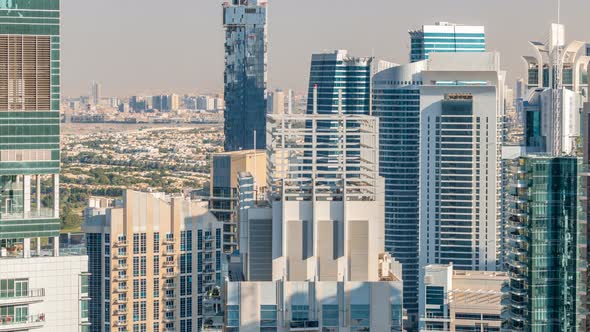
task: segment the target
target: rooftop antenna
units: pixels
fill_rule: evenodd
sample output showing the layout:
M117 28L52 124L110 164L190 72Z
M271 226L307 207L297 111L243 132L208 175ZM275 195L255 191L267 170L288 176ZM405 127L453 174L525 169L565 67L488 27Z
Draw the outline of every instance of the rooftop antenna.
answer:
M563 89L562 74L563 65L561 39L562 28L560 24L561 6L561 0L557 0L557 20L558 24L557 28L556 37L557 38L555 47L552 51L552 64L553 78L554 82L552 82L553 96L553 131L552 153L555 155L561 155L563 151L562 140L563 142L562 133L563 130L562 125L562 111L563 113L562 96L561 94Z
M560 20L561 8L561 0L557 0L557 7L558 5L557 12L557 23L560 24Z

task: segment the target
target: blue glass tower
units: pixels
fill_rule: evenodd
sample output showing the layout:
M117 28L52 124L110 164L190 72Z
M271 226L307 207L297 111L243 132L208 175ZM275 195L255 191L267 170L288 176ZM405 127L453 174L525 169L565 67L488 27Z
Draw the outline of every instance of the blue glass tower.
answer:
M379 117L380 133L380 175L385 178L385 249L392 254L403 265L402 278L404 282L404 307L408 313L409 321L405 328L417 327L418 313L419 247L419 212L418 208L419 196L419 144L420 130L419 125L421 72L426 69L425 61L392 68L376 74L373 79L373 104L374 114Z
M449 22L438 22L434 25L425 25L419 30L413 30L409 32L411 39L411 48L410 61L414 62L428 59L430 53L445 52L449 53L462 52L485 52L485 30L483 26L466 26L448 23Z
M359 58L349 56L347 51L343 50L339 50L332 53L324 53L312 55L308 95L308 99L307 114L313 113L313 101L314 87L317 87L317 114L338 114L338 104L339 92L342 91L342 110L344 114L369 114L370 106L371 68L373 58Z
M223 6L223 23L226 31L225 48L225 55L224 94L226 109L224 114L225 120L224 128L225 134L225 142L224 146L226 151L265 149L265 140L267 65L266 2L255 0L232 0L231 4L227 1Z
M371 71L373 59L369 57L362 58L349 56L346 50L338 50L331 53L312 54L310 74L307 113L328 114L338 114L339 110L344 114L361 114L366 115L370 114L371 102L370 98L371 90ZM324 150L318 152L315 159L321 170L337 170L338 160L345 157L337 154L338 135L318 137L318 148ZM323 132L338 132L338 121L324 120L326 121L318 121L316 130ZM359 159L359 151L354 149L353 145L359 145L358 141L341 142L345 144L351 149L347 152L346 158L352 158ZM349 129L355 128L359 124L352 121L346 124ZM314 94L317 99L317 109L314 110ZM307 137L306 141L311 143L311 137ZM355 166L350 171L359 170Z

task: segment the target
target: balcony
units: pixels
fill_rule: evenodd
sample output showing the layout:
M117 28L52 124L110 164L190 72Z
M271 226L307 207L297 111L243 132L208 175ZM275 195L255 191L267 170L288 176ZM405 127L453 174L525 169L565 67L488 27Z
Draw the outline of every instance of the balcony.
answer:
M125 320L118 320L114 322L114 326L119 327L123 327L127 326L127 321Z
M171 279L176 277L176 274L175 273L171 273L167 272L163 274L163 278L167 279Z
M113 280L120 281L126 281L128 280L128 276L126 275L118 275L113 277Z
M127 245L127 241L125 240L118 240L120 241L116 241L114 244L115 247L126 247Z
M42 328L45 324L45 314L40 314L36 315L31 315L31 316L15 318L11 316L0 316L0 331L23 331Z
M115 300L114 303L118 305L122 304L126 304L128 302L127 298L119 298Z
M22 219L26 220L35 219L47 219L60 218L55 214L55 210L51 208L40 208L39 210L35 209L31 211L27 212L23 212L5 213L5 210L0 211L0 220L17 220Z
M175 289L175 284L173 283L165 283L163 287L165 289Z
M116 287L115 290L116 293L126 293L128 291L128 287L124 287L118 286L120 287Z
M117 253L113 253L113 257L116 259L126 259L128 254L125 252L115 252Z
M128 269L128 265L126 264L119 264L115 266L115 270L126 270Z
M290 327L289 331L299 331L303 332L314 331L320 331L319 325L319 321L291 321L289 324Z
M164 309L165 312L170 312L175 310L177 308L173 305L171 306L165 306Z
M163 266L168 267L174 267L176 265L174 261L164 261L163 264Z
M127 314L126 310L123 310L115 309L113 312L114 315L119 316L126 316Z
M175 320L176 319L172 316L164 316L166 317L162 317L164 318L162 319L164 323L173 323Z
M175 243L174 239L164 239L162 242L163 244L168 245L173 245Z
M175 255L175 251L173 250L164 250L164 252L162 254L165 256L173 256Z
M37 303L43 301L45 296L45 290L42 288L38 289L30 289L26 292L19 295L14 294L14 296L6 294L0 294L0 306L9 305L16 305Z

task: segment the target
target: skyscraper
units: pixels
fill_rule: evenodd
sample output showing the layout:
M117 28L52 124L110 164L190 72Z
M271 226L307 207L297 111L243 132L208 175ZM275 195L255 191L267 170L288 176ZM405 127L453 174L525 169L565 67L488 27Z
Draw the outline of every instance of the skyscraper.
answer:
M212 309L210 305L211 295L216 292L219 298L224 275L222 251L222 224L207 210L207 202L191 201L182 197L172 197L161 194L143 193L127 190L121 204L104 204L102 199L91 198L91 206L84 211L86 219L83 228L86 234L91 276L90 289L90 307L92 331L201 331ZM209 325L222 324L218 318L210 320Z
M231 0L231 3L227 1L223 4L223 23L226 31L225 40L225 56L224 95L226 108L224 113L225 121L224 129L225 133L225 151L264 149L265 145L266 98L267 80L267 33L266 28L267 14L266 1L260 0Z
M96 106L97 105L99 104L101 97L101 93L102 87L100 82L93 81L92 83L91 90L92 104Z
M60 25L60 2L56 0L38 1L14 0L0 2L0 110L0 330L13 331L36 329L43 331L86 331L88 327L88 294L87 256L65 251L59 244L60 219L59 212L60 130L60 52L61 48Z
M510 215L508 227L509 245L509 252L507 256L507 267L510 278L504 309L504 331L585 331L586 258L586 215L581 212L581 200L585 195L580 184L581 160L575 157L539 155L530 155L525 157L517 158L511 164L511 189Z
M454 267L461 270L495 271L499 265L500 218L502 119L504 112L505 73L500 71L499 55L495 53L465 53L447 54L440 53L431 56L428 70L422 73L420 127L420 267L432 264L444 264L453 263Z
M429 58L429 54L441 52L447 53L466 52L485 52L486 48L485 39L485 30L483 26L467 26L444 22L438 22L433 25L425 25L419 30L413 30L409 31L411 39L411 49L410 58L411 62L425 60Z
M535 52L535 56L525 56L526 70L528 75L525 86L523 106L525 114L525 135L527 146L534 148L538 152L547 152L557 155L561 153L572 153L577 147L577 140L580 136L580 114L588 92L587 71L589 59L585 54L586 43L577 40L566 45L565 38L565 26L558 24L552 24L547 43L531 42Z
M404 294L404 307L408 313L408 328L412 324L417 328L418 320L418 288L419 262L416 258L419 254L419 147L420 87L422 83L421 72L427 68L426 60L396 67L377 73L373 78L373 102L374 114L379 117L380 153L380 176L385 177L385 249L401 263L403 268Z
M341 91L342 109L343 114L364 114L368 115L370 113L371 73L373 58L367 57L356 57L350 56L346 50L339 50L329 53L312 54L308 94L307 113L312 115L314 102L313 103L314 88L317 88L317 114L337 114L339 109L339 94Z

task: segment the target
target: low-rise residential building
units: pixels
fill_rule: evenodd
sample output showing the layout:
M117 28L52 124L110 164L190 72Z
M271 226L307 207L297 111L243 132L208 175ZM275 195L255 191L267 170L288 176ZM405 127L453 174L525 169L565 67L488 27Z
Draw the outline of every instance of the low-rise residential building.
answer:
M502 323L501 315L502 309L502 288L508 281L508 272L470 271L454 270L452 263L443 265L429 265L424 268L424 283L420 288L420 331L477 331L500 332Z

